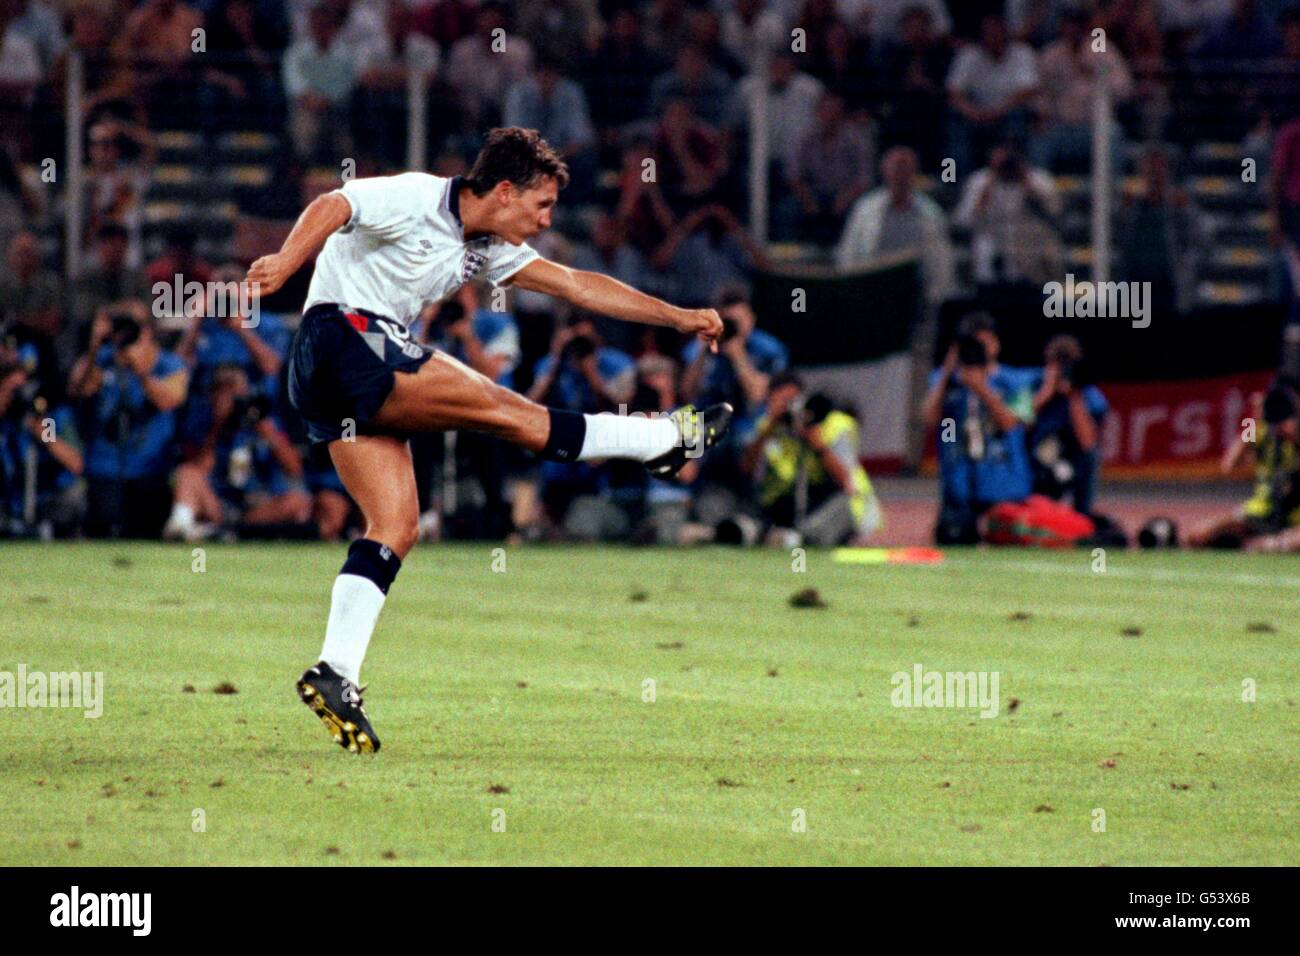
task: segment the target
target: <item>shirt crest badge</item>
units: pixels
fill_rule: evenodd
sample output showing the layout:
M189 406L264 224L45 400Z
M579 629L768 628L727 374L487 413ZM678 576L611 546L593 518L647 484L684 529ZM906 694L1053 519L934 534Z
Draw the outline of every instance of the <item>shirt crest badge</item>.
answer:
M462 282L469 282L483 267L487 261L487 257L480 253L470 250L466 250L462 259L461 272L461 278Z

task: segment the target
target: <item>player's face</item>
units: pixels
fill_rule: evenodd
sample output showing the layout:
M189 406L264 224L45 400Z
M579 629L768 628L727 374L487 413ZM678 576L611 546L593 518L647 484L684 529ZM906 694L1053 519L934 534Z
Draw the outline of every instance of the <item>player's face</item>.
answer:
M518 244L538 234L551 226L552 212L558 198L558 186L554 177L542 177L535 186L521 191L515 190L507 211L507 221L500 232L503 238L514 244Z

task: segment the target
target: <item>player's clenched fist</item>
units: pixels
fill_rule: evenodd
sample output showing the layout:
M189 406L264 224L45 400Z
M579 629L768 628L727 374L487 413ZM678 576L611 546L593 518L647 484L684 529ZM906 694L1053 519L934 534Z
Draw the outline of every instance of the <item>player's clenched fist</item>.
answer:
M683 319L678 328L682 333L698 335L715 353L717 349L716 344L723 331L723 323L716 309L708 309L683 310Z
M252 286L252 294L256 296L268 296L279 290L295 270L282 254L277 253L261 257L253 262L248 272L246 281Z

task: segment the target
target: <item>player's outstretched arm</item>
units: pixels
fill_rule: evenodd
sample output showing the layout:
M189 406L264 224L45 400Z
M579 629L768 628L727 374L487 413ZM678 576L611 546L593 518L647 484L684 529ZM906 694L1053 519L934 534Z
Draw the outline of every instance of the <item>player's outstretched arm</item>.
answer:
M346 224L352 216L351 206L346 198L336 193L328 193L318 197L308 205L285 240L279 252L258 259L251 264L246 281L252 284L254 295L265 296L278 291L291 276L309 259L318 253L330 235Z
M521 269L510 278L510 284L564 299L582 309L624 320L669 327L690 335L697 335L715 352L722 330L721 320L715 309L682 309L642 292L614 278L598 273L573 269L544 259L536 259Z

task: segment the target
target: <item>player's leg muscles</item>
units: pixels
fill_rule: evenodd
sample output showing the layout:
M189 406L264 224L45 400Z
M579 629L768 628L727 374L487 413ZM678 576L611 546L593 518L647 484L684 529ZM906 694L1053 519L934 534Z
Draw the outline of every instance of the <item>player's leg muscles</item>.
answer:
M330 612L320 659L344 678L359 684L361 664L388 593L404 559L418 538L418 506L411 454L405 442L390 436L362 436L352 440L337 440L330 443L330 453L341 480L362 511L366 521L366 536L353 542L332 590Z
M471 429L495 435L534 451L540 451L545 447L550 427L550 417L547 408L495 383L445 353L437 353L414 373L396 372L394 389L372 420L378 426L413 431Z
M437 353L414 373L395 372L395 387L371 422L384 427L405 430L447 430L464 428L485 432L515 443L553 460L572 461L612 457L648 461L666 453L680 443L678 426L666 418L582 414L545 407L499 385L444 353Z
M354 440L336 440L329 444L330 455L340 479L360 509L366 524L365 537L388 547L400 558L404 558L414 546L418 538L418 498L410 449L405 441L391 436L357 435Z

